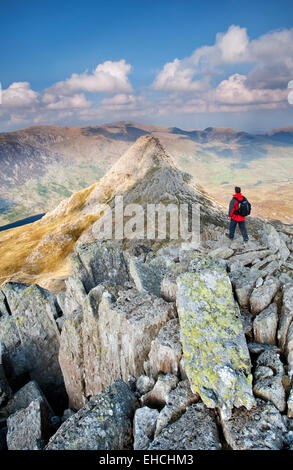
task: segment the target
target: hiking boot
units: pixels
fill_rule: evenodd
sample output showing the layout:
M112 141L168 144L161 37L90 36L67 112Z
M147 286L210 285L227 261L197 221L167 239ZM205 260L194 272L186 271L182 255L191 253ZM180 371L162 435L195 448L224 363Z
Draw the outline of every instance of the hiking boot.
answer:
M231 240L233 240L233 237L232 239L228 233L225 233L225 236Z

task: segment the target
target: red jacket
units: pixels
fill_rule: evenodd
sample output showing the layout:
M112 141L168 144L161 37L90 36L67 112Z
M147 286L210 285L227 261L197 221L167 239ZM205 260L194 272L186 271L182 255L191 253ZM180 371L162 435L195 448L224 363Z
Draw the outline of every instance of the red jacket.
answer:
M234 220L239 222L241 221L245 221L245 217L238 215L234 214L234 212L238 210L238 201L242 201L243 200L243 196L241 193L237 193L232 197L236 199L235 203L233 198L232 201L231 199L229 210L229 217Z

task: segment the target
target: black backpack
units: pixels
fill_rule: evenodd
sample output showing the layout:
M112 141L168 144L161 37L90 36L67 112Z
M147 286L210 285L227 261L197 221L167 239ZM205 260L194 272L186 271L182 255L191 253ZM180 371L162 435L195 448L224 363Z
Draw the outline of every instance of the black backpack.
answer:
M248 216L251 212L251 205L249 201L248 201L246 197L245 198L244 196L242 201L239 201L235 197L235 201L236 199L238 202L238 210L234 211L234 214L237 215L244 217Z

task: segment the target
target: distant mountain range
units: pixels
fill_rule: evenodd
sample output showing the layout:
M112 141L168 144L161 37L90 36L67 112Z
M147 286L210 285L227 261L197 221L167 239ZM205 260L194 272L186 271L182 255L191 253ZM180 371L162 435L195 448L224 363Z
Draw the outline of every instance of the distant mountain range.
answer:
M293 126L258 134L252 134L227 128L209 128L202 130L183 130L176 127L160 127L143 125L128 121L122 121L99 126L84 127L40 126L0 134L0 224L4 225L13 221L51 210L63 199L99 180L139 136L150 134L158 137L168 153L172 155L179 167L188 172L222 205L227 206L235 185L242 185L243 191L253 204L253 214L266 219L278 219L288 223L293 223L293 208L291 203L293 196Z

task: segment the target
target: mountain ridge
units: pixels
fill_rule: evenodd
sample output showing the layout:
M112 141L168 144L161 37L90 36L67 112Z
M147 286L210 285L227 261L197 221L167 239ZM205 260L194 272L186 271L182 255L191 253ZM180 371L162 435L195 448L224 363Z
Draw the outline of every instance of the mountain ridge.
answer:
M234 129L210 127L202 130L184 130L174 127L153 126L138 124L132 121L121 121L98 126L33 126L29 128L0 134L0 221L1 225L35 214L50 211L64 198L94 183L104 175L138 137L149 134L157 136L178 165L185 171L193 175L208 192L216 195L218 202L227 206L235 185L242 186L248 198L252 199L254 214L267 220L279 219L286 223L293 223L293 211L288 201L293 194L291 173L293 173L293 126L273 130L263 134L251 134Z

